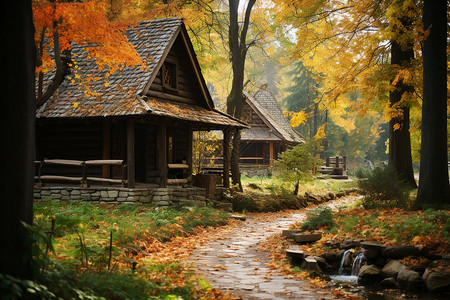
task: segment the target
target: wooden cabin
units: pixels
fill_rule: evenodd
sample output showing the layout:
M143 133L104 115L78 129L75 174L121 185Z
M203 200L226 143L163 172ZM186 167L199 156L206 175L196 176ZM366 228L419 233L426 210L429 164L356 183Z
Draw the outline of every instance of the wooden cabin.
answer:
M127 188L134 188L136 184L144 184L165 187L169 184L179 184L187 182L192 170L192 153L193 131L200 130L222 130L225 137L229 136L228 132L234 128L243 128L247 125L215 109L186 29L181 19L172 18L140 22L137 26L127 30L125 34L147 66L127 67L106 77L106 69L100 70L94 60L88 56L83 47L76 45L72 47L72 58L79 67L75 74L68 75L53 96L37 110L36 160L51 162L52 159L80 161L90 178L107 179L121 178L125 174ZM68 177L79 173L77 166L68 167L57 164L46 164L44 172ZM87 163L98 160L111 161L123 161L126 168L115 164ZM225 154L226 162L224 166L224 186L228 181L229 160ZM226 152L229 143L224 143Z
M246 98L246 102L243 109L243 120L251 127L243 130L241 134L240 155L241 166L246 167L269 167L273 165L273 161L278 158L278 155L284 151L288 145L294 145L305 142L303 137L297 132L291 128L289 122L284 115L281 107L274 96L268 88L267 84L263 84L260 88L253 96L244 91Z

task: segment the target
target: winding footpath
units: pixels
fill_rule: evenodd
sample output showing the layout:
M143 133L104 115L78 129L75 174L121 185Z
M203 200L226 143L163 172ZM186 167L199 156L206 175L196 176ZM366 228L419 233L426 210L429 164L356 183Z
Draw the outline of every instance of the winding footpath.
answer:
M291 224L305 219L308 208L288 214L281 214L274 218L267 218L262 214L250 215L245 222L227 235L204 246L194 252L192 258L195 262L200 273L211 283L212 287L225 292L230 292L237 299L282 299L337 299L329 289L323 289L312 286L309 282L288 278L283 275L272 270L267 266L272 262L268 252L257 251L259 244L262 243L272 235L281 233L283 229L288 229ZM334 208L348 203L345 198L324 204Z

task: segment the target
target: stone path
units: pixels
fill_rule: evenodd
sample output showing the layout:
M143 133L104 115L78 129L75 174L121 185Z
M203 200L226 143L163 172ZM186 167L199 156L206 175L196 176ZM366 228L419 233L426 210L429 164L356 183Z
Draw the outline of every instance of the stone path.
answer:
M275 273L266 266L271 262L267 252L257 251L258 243L263 241L273 234L280 233L284 229L288 229L290 225L305 218L306 210L302 210L295 213L274 219L269 221L256 215L249 216L243 224L225 237L215 241L194 252L193 258L196 262L198 270L205 276L214 288L231 292L233 296L240 296L244 299L336 299L329 290L322 289L311 286L307 281L303 281L285 278L282 274ZM329 206L334 206L339 203L333 203Z

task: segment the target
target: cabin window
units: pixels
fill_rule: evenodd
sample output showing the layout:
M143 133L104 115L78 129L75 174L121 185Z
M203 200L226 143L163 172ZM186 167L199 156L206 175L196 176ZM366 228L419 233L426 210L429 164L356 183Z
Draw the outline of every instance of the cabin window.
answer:
M162 84L164 88L173 89L177 89L177 72L176 64L167 62L164 62L162 69Z

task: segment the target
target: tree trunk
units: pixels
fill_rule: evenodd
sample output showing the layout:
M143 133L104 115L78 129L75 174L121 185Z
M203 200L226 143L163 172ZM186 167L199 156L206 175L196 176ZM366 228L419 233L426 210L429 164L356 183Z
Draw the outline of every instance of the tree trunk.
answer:
M243 95L245 58L247 53L248 47L246 43L246 39L250 18L251 10L256 0L249 0L245 12L244 22L240 30L238 19L238 12L239 0L229 0L230 23L229 28L229 44L233 74L232 87L229 95L227 98L227 113L240 120L242 116L243 105L245 101L245 97ZM238 185L239 189L242 190L242 185L240 180L239 155L240 131L238 130L234 133L232 143L233 149L231 155L231 165L232 181L233 185Z
M444 0L424 0L423 21L425 30L430 30L427 38L424 42L423 53L423 94L422 117L422 135L421 146L419 187L417 197L416 204L419 208L425 204L431 204L438 207L450 203L449 179L448 175L447 130L447 58L446 54L447 38L447 2Z
M5 156L3 173L8 176L1 181L0 220L0 240L2 245L0 249L0 273L5 273L20 278L28 278L32 276L31 263L31 251L32 241L29 233L20 222L31 224L33 217L33 178L34 174L35 98L35 51L31 1L2 1L1 8L3 15L2 37L6 42L3 47L5 60L3 62L4 73L9 75L3 78L1 82L4 102L1 111L3 145Z
M409 111L409 104L402 103L402 96L406 93L412 92L412 87L408 84L400 80L396 85L394 90L390 93L390 106L401 109L403 113L403 117L396 117L392 119L389 124L389 131L390 135L389 142L389 165L395 168L400 177L409 185L413 187L417 186L414 178L414 174L412 165L411 146L409 127L410 120ZM404 48L395 41L391 41L391 64L396 64L402 67L408 66L414 57L414 53L411 44ZM394 128L395 125L400 125L399 129Z

